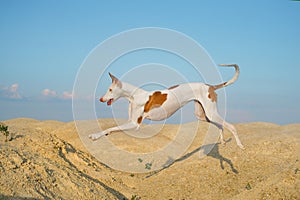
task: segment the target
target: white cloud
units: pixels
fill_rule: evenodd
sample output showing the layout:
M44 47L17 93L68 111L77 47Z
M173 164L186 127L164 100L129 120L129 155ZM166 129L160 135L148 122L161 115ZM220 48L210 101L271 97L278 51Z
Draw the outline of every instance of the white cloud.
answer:
M17 100L27 100L32 99L32 100L36 99L43 100L72 100L73 96L74 96L72 92L68 91L64 91L61 93L51 89L47 88L46 88L41 91L39 96L35 96L29 97L29 98L20 94L19 89L20 87L18 83L15 83L9 86L1 86L0 84L0 99Z
M66 91L65 91L61 94L60 94L54 90L49 89L45 88L47 89L42 90L42 92L41 92L43 97L47 99L53 99L64 100L68 100L72 99L73 95L72 92Z
M64 91L66 92L63 92L62 98L66 100L74 98L73 97L73 96L72 92Z
M19 90L19 84L17 83L14 84L10 85L12 86L0 88L0 96L1 98L10 99L21 99L23 98L20 94L18 90Z
M42 92L42 95L45 97L49 97L53 98L57 97L57 92L53 90L48 89L44 89Z

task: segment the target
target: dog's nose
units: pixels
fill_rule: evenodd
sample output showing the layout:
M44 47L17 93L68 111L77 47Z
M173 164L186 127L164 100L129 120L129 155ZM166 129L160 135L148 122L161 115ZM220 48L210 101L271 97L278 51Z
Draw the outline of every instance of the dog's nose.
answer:
M105 102L105 101L101 96L100 101L101 102Z

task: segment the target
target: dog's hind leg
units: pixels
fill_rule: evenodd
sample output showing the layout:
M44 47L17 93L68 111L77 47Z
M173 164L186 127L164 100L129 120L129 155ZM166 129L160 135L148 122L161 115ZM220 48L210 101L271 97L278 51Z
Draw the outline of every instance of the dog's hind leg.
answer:
M241 142L237 134L237 132L234 126L231 124L227 122L216 112L217 113L214 113L212 118L211 123L215 124L219 129L220 127L220 138L222 143L225 143L223 135L223 127L224 127L230 131L233 135L235 138L237 145L242 149L244 149L244 147Z
M239 138L235 127L231 124L225 121L224 120L223 126L224 124L224 127L230 131L234 136L237 144L241 149L244 149L244 147L241 142Z
M224 145L225 142L223 134L223 127L224 127L230 131L233 135L235 138L237 145L242 149L244 149L244 147L241 142L237 134L237 132L234 126L231 124L225 121L219 114L217 110L216 102L207 102L202 109L205 108L205 114L207 117L210 123L214 124L216 126L220 129L220 137L221 143L223 143Z
M195 100L194 103L195 101L195 111L194 113L195 115L198 119L199 120L207 122L209 122L209 120L206 115L205 112L205 111L202 105L199 101Z
M202 105L199 101L195 100L195 114L198 119L202 121L209 122L213 124L219 128L220 132L220 139L222 144L225 144L224 136L223 135L223 127L222 123L217 123L219 122L212 121L208 118Z

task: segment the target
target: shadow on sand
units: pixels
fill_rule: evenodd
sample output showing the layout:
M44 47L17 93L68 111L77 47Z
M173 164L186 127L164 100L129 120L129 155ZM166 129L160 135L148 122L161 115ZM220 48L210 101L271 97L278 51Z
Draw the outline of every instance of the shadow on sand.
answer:
M239 173L237 169L236 170L231 160L222 156L219 152L219 143L212 143L214 144L209 144L201 146L189 153L188 153L181 157L175 160L172 161L174 162L167 162L170 164L167 164L161 169L151 173L150 175L146 176L146 178L148 178L168 168L178 162L184 161L196 153L202 151L202 154L206 155L219 160L221 169L225 170L224 166L224 162L228 164L230 167L232 172L236 174L238 174ZM229 140L225 142L227 142L231 140L230 138Z

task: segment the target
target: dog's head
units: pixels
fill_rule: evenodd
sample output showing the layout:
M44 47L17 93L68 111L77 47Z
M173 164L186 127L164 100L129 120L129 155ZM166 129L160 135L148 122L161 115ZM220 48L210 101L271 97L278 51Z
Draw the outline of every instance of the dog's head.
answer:
M112 82L112 83L108 89L108 90L104 96L100 98L100 101L103 102L107 102L107 105L111 105L111 104L122 96L122 82L119 80L114 76L110 73L109 74L110 78L111 76Z

